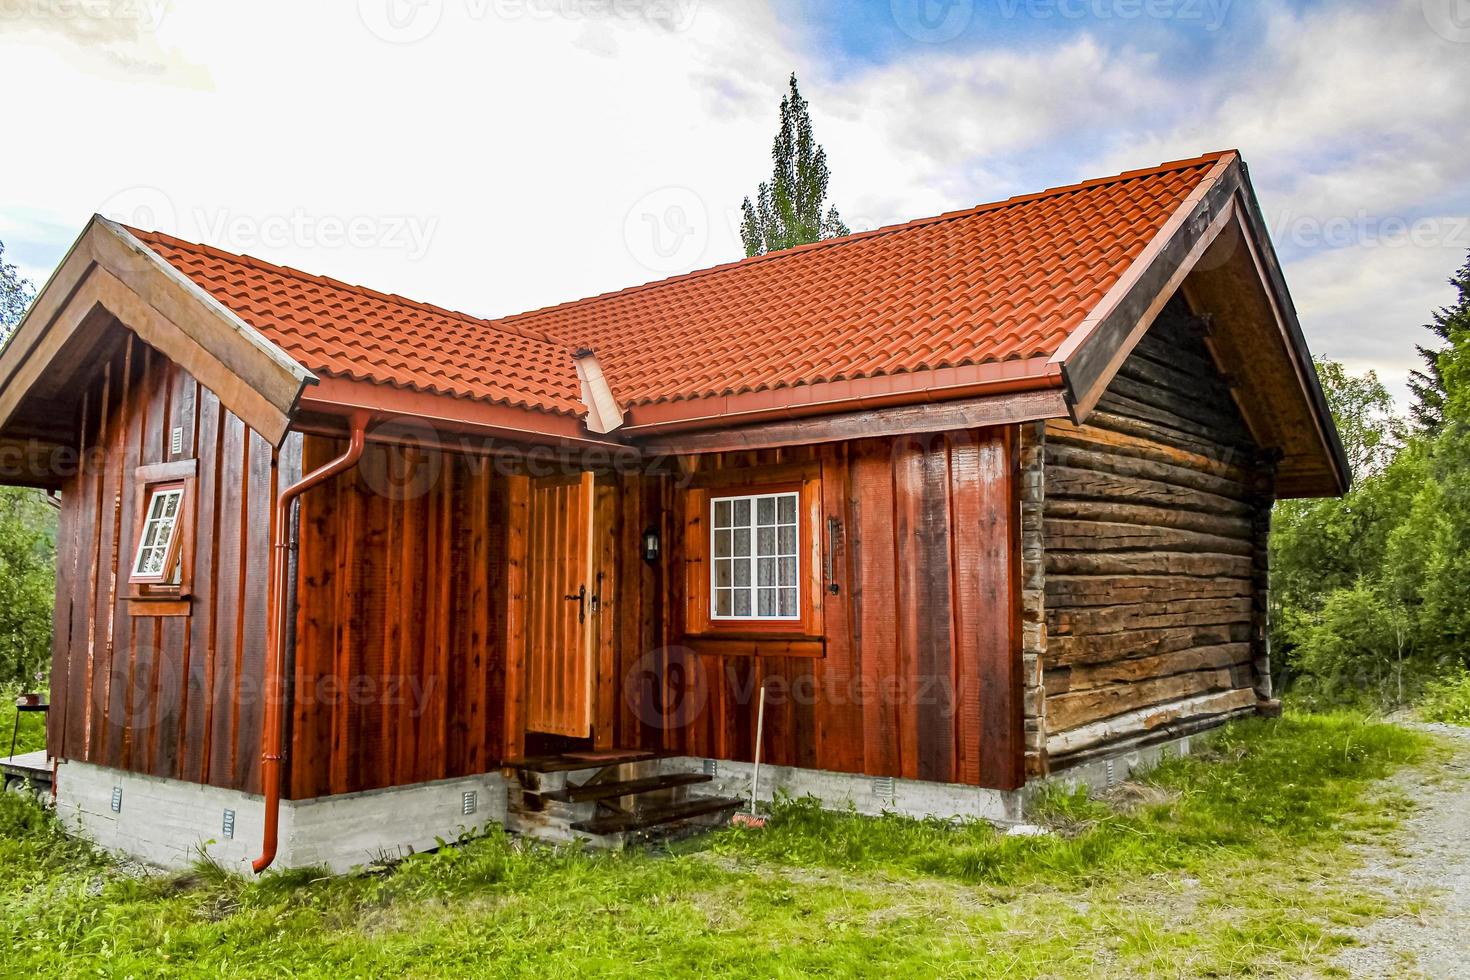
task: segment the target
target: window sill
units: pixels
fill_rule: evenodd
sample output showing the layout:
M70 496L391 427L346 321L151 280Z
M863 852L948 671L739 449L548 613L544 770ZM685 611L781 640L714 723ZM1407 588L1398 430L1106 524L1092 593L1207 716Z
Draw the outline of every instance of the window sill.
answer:
M192 599L186 596L150 595L130 595L125 597L128 604L129 615L135 617L185 617L191 615Z
M769 657L822 658L825 653L825 638L797 633L714 631L706 633L685 636L683 644L699 654L738 657Z

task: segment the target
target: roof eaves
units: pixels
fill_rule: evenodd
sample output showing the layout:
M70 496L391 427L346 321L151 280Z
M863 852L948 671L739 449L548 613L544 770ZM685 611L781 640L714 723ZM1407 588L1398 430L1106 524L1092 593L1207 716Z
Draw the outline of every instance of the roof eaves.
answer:
M1111 378L1203 252L1230 220L1234 207L1234 196L1241 183L1240 157L1233 150L1213 156L1215 163L1163 224L1140 253L1049 359L1065 377L1075 421L1081 422L1091 412Z

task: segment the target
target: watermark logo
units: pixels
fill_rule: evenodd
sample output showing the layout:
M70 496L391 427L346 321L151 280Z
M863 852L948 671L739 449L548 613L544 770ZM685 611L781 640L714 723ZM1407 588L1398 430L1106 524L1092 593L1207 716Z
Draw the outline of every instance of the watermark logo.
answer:
M926 43L943 43L954 39L964 32L973 20L974 12L974 0L890 0L890 8L893 19L901 31L916 40Z
M695 266L704 255L709 242L710 222L708 211L702 199L691 189L684 187L664 187L647 194L634 204L625 217L624 237L630 252L638 262L653 271L663 273L678 272Z
M364 455L358 468L364 482L372 493L390 500L401 501L418 500L439 486L445 459L438 434L433 427L422 421L404 417L389 420L370 427L366 437L380 450Z
M1470 0L1422 0L1422 11L1425 21L1434 32L1443 38L1455 43L1470 43Z
M214 209L194 208L182 214L168 194L156 187L139 185L114 193L96 208L104 217L141 230L157 230L194 238L236 252L345 248L400 252L410 261L418 261L427 254L438 231L439 219L435 216L400 214L366 214L344 215L314 213L300 207L276 213L248 213L225 208ZM190 222L188 231L180 225L181 216Z
M358 0L359 18L371 33L385 42L393 44L410 44L423 40L435 31L444 16L444 0Z
M347 216L314 214L298 206L288 212L261 215L240 213L225 209L210 210L196 209L191 213L195 225L209 242L242 251L254 249L283 250L291 248L324 249L346 248L399 251L410 261L418 261L427 254L438 228L438 218L403 214L376 215L360 214Z
M0 0L0 21L33 20L81 27L84 23L126 25L141 31L151 32L159 29L170 7L170 0Z
M675 730L684 728L701 718L706 707L709 694L709 680L700 656L686 646L671 646L647 651L624 677L623 694L626 705L642 724L651 728Z
M143 230L160 230L176 233L178 226L178 213L171 198L159 188L145 185L138 185L117 192L101 203L95 210L104 217L125 225Z
M1362 209L1352 214L1321 216L1283 211L1271 228L1274 240L1305 249L1360 247L1377 248L1423 248L1452 247L1458 249L1470 249L1470 217L1434 217L1410 218L1398 215L1376 215Z
M1130 22L1144 20L1169 21L1185 24L1198 24L1208 31L1218 31L1225 23L1232 0L997 0L1000 16L1006 19L1027 18L1039 20L1057 19L1075 21L1089 20Z

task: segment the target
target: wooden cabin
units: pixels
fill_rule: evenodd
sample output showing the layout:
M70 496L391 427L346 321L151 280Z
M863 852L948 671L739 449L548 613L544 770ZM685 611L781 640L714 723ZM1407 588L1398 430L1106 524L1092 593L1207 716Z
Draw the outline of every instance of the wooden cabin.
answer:
M720 818L746 794L758 759L762 799L779 790L865 810L1016 820L1027 786L1047 778L1113 780L1230 718L1270 708L1267 538L1274 499L1343 493L1350 475L1241 158L1222 152L822 242L500 320L484 320L93 217L0 356L0 457L5 481L61 493L49 747L62 817L101 843L161 863L184 863L200 845L225 863L349 866L497 821L528 834L619 842L652 826Z

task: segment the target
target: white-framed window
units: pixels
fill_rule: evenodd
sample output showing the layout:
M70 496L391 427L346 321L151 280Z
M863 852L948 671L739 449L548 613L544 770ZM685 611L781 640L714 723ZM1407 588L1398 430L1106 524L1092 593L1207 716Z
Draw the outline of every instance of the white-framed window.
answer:
M795 491L712 498L711 503L711 618L721 620L800 620L801 614L798 514L799 494Z
M139 536L139 541L131 576L132 582L159 583L169 582L177 566L180 538L179 523L182 512L185 489L181 482L148 487L149 495Z

